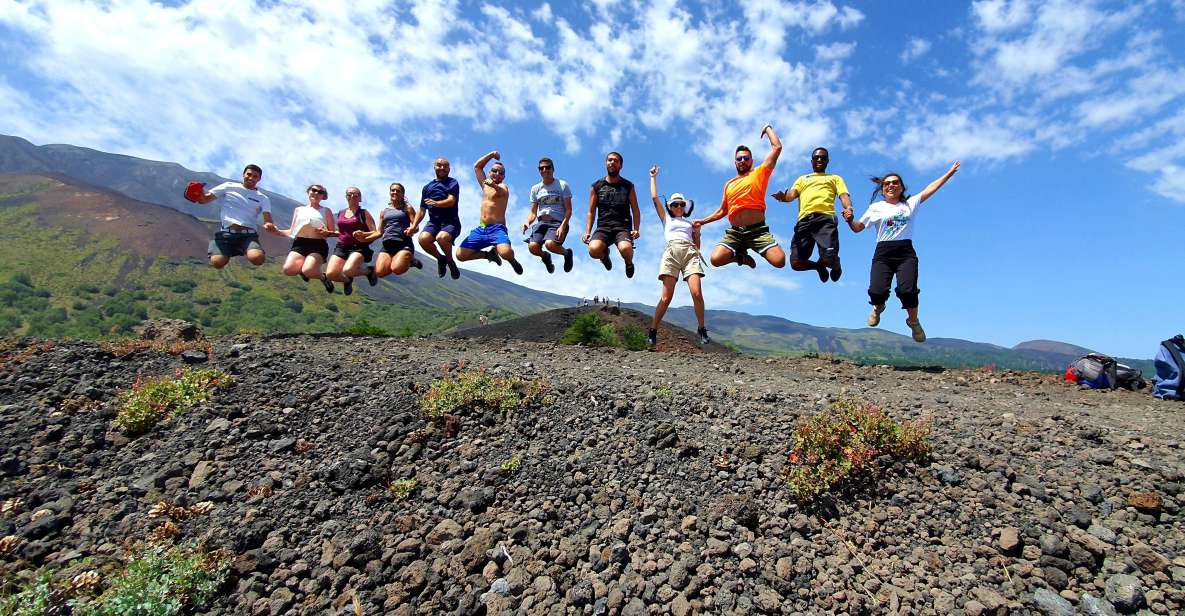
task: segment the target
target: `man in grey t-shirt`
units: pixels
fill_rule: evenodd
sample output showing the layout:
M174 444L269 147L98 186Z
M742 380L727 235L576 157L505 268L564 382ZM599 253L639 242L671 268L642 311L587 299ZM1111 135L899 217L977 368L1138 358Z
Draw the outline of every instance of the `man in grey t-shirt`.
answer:
M553 273L555 268L551 257L552 253L564 256L564 272L571 272L573 261L573 250L562 247L566 237L572 212L572 196L569 185L565 181L554 178L554 164L551 158L540 158L538 168L542 181L534 185L530 190L530 202L531 208L526 221L521 227L524 233L535 224L527 241L530 253L540 257L549 273Z

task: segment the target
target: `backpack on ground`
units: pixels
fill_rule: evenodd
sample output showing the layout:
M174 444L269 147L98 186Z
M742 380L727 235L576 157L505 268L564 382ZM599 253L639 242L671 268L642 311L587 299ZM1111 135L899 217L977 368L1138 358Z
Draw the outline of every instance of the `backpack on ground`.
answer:
M1156 374L1153 380L1153 394L1156 398L1175 400L1185 400L1185 385L1183 381L1185 377L1185 337L1179 334L1171 339L1163 341L1154 359Z
M1115 359L1108 356L1096 353L1090 353L1072 362L1066 371L1065 380L1087 386L1093 389L1114 389L1118 384L1117 368L1118 364Z

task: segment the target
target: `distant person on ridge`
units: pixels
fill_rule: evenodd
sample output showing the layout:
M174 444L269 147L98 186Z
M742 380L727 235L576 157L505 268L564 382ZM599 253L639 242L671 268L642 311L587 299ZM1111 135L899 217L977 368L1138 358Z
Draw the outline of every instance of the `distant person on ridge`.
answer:
M640 237L641 216L634 186L630 181L620 176L623 163L623 155L614 151L606 155L606 176L593 183L590 193L585 232L582 241L588 245L589 256L600 260L607 271L612 269L609 248L610 243L615 244L625 263L626 278L632 278L634 271L633 255L634 251L633 242ZM597 225L593 231L594 216Z
M734 162L738 175L725 184L720 207L710 215L693 223L696 228L728 216L731 227L725 231L723 238L715 247L710 257L711 265L719 267L731 262L756 268L756 262L747 252L752 249L764 257L769 264L776 268L785 267L785 254L770 231L765 219L765 192L782 149L780 140L771 125L766 124L761 131L761 137L768 137L772 148L760 166L753 167L753 154L747 146L739 145L734 152Z
M460 272L452 258L453 243L460 234L461 226L459 218L459 182L455 179L448 176L451 169L448 159L438 158L434 163L435 179L425 185L422 190L421 207L412 226L417 229L426 214L429 222L422 227L418 240L422 248L436 259L438 276L443 278L447 269L453 279L459 279Z
M656 305L651 327L648 333L648 343L651 348L656 347L658 327L673 297L676 284L680 277L686 282L691 295L698 324L697 331L701 345L710 342L705 325L705 315L701 284L704 273L700 248L700 232L686 217L694 209L694 202L688 200L680 193L675 193L666 201L665 208L657 188L658 165L650 168L650 195L659 219L663 223L666 246L661 259L658 277L662 284L660 299Z
M349 187L346 192L347 207L341 210L336 219L336 225L338 230L337 243L326 269L326 274L329 279L344 283L344 293L349 296L353 291L353 278L364 275L371 286L377 285L377 276L373 267L366 265L373 257L373 250L368 246L371 242L370 234L376 227L373 218L369 212L361 206L362 194L358 187Z
M827 148L818 147L813 151L811 157L812 173L800 176L789 189L777 192L772 195L777 200L788 203L799 199L799 211L792 241L791 256L791 267L796 271L816 270L821 282L839 280L842 273L839 254L839 235L835 207L836 196L842 201L844 218L848 220L852 215L852 206L846 185L841 176L825 173L830 158ZM817 262L809 260L817 243L820 257Z
M567 182L554 178L554 162L547 157L539 159L538 168L542 181L532 186L530 190L530 211L522 229L524 233L535 223L527 242L530 253L540 257L549 273L553 273L555 268L550 253L564 256L564 272L570 272L573 264L573 254L571 249L564 248L563 244L568 232L572 211L572 193Z
M291 248L281 270L287 276L299 276L307 282L310 278L319 278L328 293L333 293L334 285L321 270L322 265L328 260L328 247L327 238L337 235L332 210L319 204L328 197L327 190L321 184L312 184L306 190L309 204L294 209L290 227L278 231L292 238Z
M414 243L411 238L415 235L416 230L411 224L416 218L416 211L406 198L404 185L397 182L389 185L389 206L381 211L378 225L363 237L363 241L368 242L381 239L381 248L374 263L374 273L379 279L392 274L397 276L406 273L411 266L421 270L423 265L414 255Z
M473 166L476 177L483 191L483 198L480 208L480 219L478 227L474 228L456 250L456 260L463 261L485 259L500 266L504 258L518 275L523 274L523 268L515 259L505 221L509 192L504 180L506 174L505 167L500 161L500 154L493 150L478 160ZM491 159L498 160L490 169L490 177L486 175L485 167Z
M265 255L260 244L256 224L257 219L261 213L264 221L263 229L271 233L278 234L278 230L272 221L270 199L256 187L262 176L262 169L254 164L248 164L243 170L241 182L225 182L208 191L204 190L205 184L198 182L189 182L184 196L192 202L203 204L219 201L221 227L209 244L208 250L209 262L216 269L224 268L232 257L245 256L251 264L258 266L264 263Z
M873 308L867 320L869 327L877 327L889 295L889 287L894 275L898 278L895 292L907 314L906 322L916 342L925 342L926 336L918 318L918 259L913 247L912 239L918 207L944 185L959 170L960 162L956 160L943 175L929 184L920 194L909 196L900 174L890 173L872 179L876 187L872 195L873 202L859 220L854 220L851 210L844 211L844 217L853 232L859 233L869 225L875 225L877 229L877 242L871 266L868 292ZM876 201L878 194L883 199Z

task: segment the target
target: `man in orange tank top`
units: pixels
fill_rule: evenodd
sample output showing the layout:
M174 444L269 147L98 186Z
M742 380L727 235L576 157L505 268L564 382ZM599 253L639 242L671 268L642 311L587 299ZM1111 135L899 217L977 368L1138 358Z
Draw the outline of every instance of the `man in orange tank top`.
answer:
M769 181L782 149L781 142L772 126L768 124L762 129L761 137L768 137L772 148L762 163L754 169L752 151L744 145L738 146L735 152L735 164L738 175L725 185L720 207L710 215L693 223L697 228L727 216L731 225L713 251L710 257L711 264L717 267L732 263L756 267L756 262L747 252L753 250L760 254L775 268L783 268L786 262L785 253L769 230L765 220L765 194Z

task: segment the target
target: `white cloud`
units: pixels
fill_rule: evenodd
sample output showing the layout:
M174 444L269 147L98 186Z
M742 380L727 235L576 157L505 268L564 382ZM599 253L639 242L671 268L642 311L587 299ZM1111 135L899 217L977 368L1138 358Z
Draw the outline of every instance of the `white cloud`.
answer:
M972 12L977 21L980 28L989 33L998 33L1012 30L1026 23L1030 19L1032 11L1032 3L1027 0L981 0L973 3Z
M908 63L924 55L930 50L931 46L930 42L920 38L911 37L908 42L905 49L901 55L901 61Z

